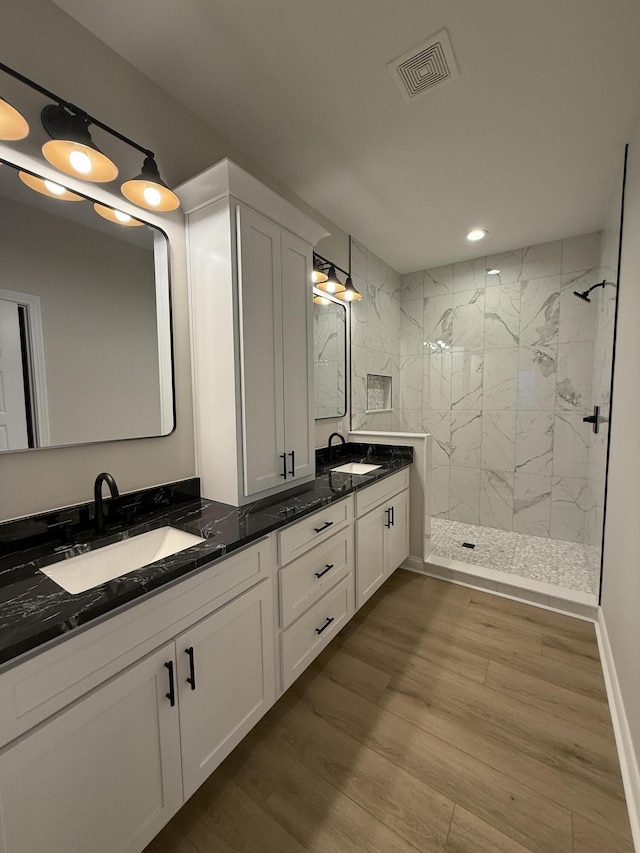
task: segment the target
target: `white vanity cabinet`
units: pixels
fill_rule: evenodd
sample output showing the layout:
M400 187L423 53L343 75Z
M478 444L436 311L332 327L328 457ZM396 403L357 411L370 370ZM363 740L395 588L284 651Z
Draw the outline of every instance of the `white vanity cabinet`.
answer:
M237 506L311 480L315 475L313 373L312 295L312 246L329 233L232 162L225 160L178 188L187 218L187 228L197 462L203 493L212 499Z
M409 553L409 487L408 468L355 495L358 518L356 524L357 579L356 590L356 600L358 609L373 594L390 574L402 563Z
M67 853L84 850L93 853L139 853L272 705L276 694L271 540L266 539L215 564L211 568L8 671L0 677L4 705L13 705L18 722L27 706L32 714L70 689L78 690L78 680L94 683L91 673L82 678L85 662L101 660L104 672L130 661L128 645L137 640L138 658L132 663L0 750L0 852L10 853ZM53 669L58 680L39 684L35 673Z

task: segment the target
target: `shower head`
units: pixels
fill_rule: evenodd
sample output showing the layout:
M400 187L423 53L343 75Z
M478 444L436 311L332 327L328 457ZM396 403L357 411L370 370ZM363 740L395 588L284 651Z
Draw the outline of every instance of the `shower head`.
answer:
M588 290L581 293L576 291L573 292L575 296L586 302L590 303L591 301L590 297L588 296L589 290Z
M613 282L609 282L603 279L603 281L593 285L589 288L583 292L573 291L574 295L586 302L590 303L591 299L589 298L589 294L595 289L599 287L605 288L606 286L610 286L615 288L616 286Z

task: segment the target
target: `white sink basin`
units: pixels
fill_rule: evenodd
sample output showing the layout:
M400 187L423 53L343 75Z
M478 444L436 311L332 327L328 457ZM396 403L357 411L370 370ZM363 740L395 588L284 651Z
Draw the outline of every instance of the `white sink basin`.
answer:
M138 535L66 560L39 570L68 592L75 594L85 591L133 571L153 562L184 550L192 546L206 541L204 538L167 526Z
M379 465L360 463L351 462L331 469L332 471L341 473L356 474L366 474L383 466Z

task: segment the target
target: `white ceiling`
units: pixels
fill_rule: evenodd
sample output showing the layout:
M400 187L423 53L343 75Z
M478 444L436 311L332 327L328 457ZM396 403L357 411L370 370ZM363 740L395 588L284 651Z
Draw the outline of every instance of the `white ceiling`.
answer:
M373 249L401 273L600 229L622 162L623 150L640 105L640 3L636 0L196 0L102 0L54 0L65 11L331 220ZM407 104L401 97L385 65L443 28L447 28L460 72L460 78ZM490 230L481 250L463 237L472 225Z

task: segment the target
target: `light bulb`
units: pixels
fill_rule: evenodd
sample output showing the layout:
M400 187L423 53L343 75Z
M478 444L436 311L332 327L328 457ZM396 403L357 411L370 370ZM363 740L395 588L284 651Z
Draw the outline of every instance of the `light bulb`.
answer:
M344 294L341 294L342 299L346 301L352 301L354 296L353 291L349 290L346 290Z
M149 204L153 206L158 206L161 202L162 199L161 194L157 189L151 186L149 186L144 189L143 194L145 201Z
M66 191L64 187L50 180L46 179L45 178L44 183L46 188L52 193L56 195L63 195Z
M76 171L82 174L88 174L92 169L92 165L91 160L85 152L78 150L73 150L69 156L69 161L72 168Z
M332 281L328 281L326 285L326 290L330 293L335 293L337 288L336 284Z
M120 222L125 223L129 222L131 220L131 216L128 214L118 210L115 210L114 213L115 216Z

